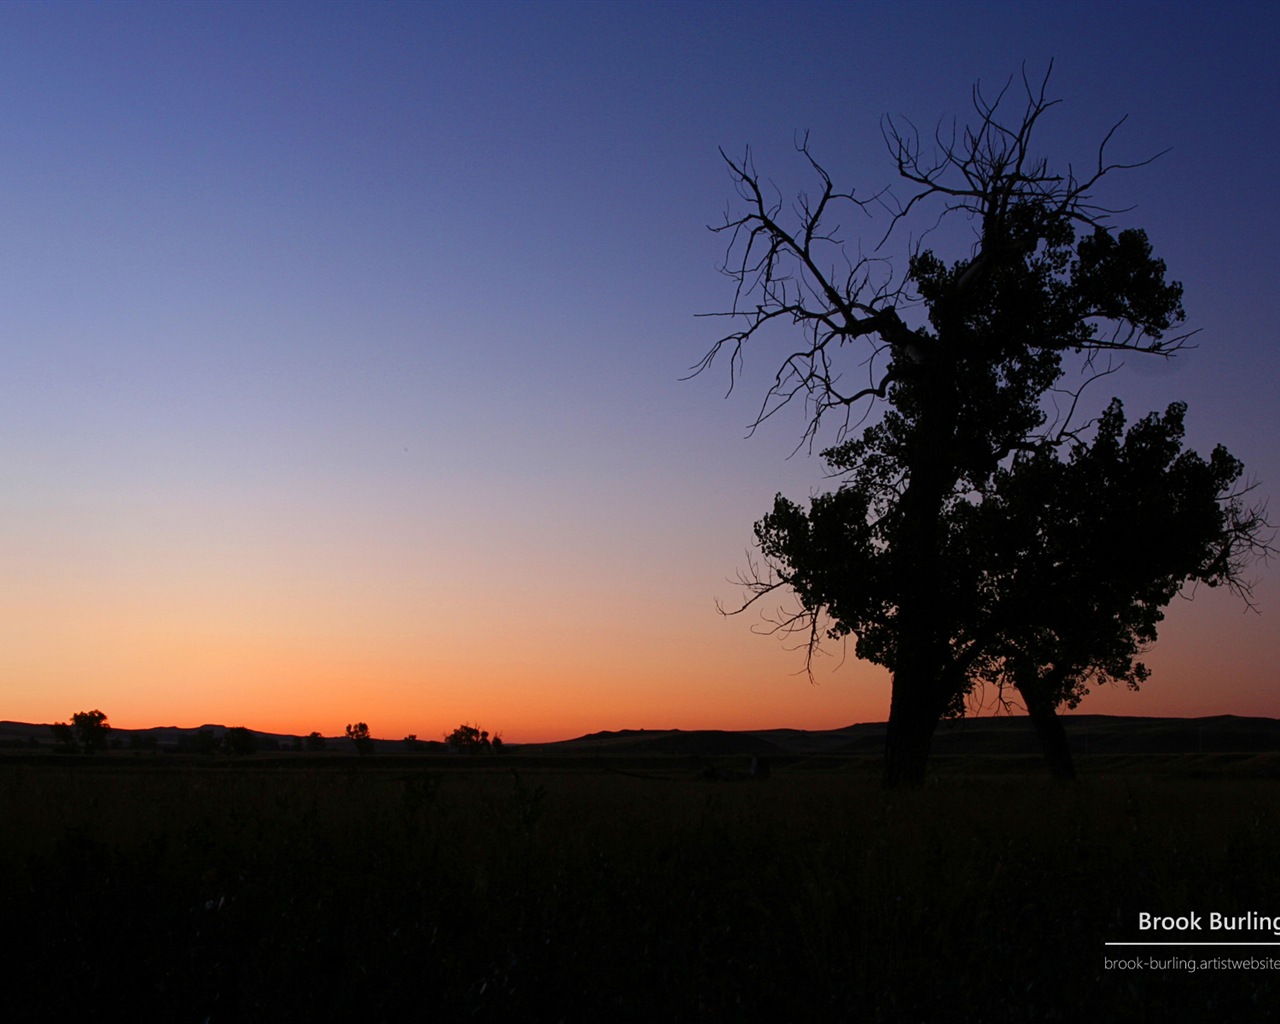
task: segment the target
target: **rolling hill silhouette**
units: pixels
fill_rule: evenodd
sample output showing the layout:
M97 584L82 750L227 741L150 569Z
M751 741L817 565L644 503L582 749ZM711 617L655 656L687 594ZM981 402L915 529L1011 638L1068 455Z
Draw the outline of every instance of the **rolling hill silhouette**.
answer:
M506 748L528 753L647 756L734 756L757 757L831 755L877 755L883 752L885 723L865 723L827 731L784 729L746 731L658 729L603 731L557 742L524 744L511 740ZM1164 754L1280 752L1280 719L1224 715L1200 718L1161 718L1132 716L1076 715L1061 718L1074 754ZM943 721L934 736L932 754L1031 755L1040 753L1039 742L1026 716L1000 716ZM220 739L227 729L219 724L190 727L169 726L138 730L112 729L113 747L179 751L192 749L195 735L206 729ZM56 746L48 724L0 721L0 750L52 750ZM290 752L299 736L254 731L263 752ZM351 741L342 736L326 737L328 749L335 753L354 752ZM378 739L377 750L403 752L402 740ZM419 750L424 753L444 751L442 742L422 741Z

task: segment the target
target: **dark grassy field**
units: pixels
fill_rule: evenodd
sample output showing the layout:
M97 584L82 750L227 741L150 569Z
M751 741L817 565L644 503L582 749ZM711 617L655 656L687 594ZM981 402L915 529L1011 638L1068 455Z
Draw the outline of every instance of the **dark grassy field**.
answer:
M7 1021L119 1019L181 1021L504 1019L522 1021L1069 1021L1266 1020L1280 1010L1280 970L1104 970L1104 957L1135 956L1102 943L1137 936L1137 913L1280 913L1280 791L1275 754L1091 758L1078 785L1053 785L1030 756L943 757L924 791L888 794L878 787L878 758L796 758L776 763L768 781L749 780L742 760L633 757L191 759L120 754L99 759L0 758L0 911L10 941L1 1014ZM1212 957L1224 951L1146 951L1140 955ZM1271 956L1277 949L1229 950L1233 956Z

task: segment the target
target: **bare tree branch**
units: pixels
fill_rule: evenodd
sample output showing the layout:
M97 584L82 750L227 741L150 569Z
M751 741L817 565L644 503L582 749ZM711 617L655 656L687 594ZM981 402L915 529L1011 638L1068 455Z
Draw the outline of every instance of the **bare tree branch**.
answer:
M1060 102L1046 97L1052 64L1037 85L1021 70L1022 108L1006 121L1003 110L1012 102L1013 77L990 100L978 84L971 95L977 122L963 129L940 121L928 150L910 120L885 118L881 130L900 182L909 187L902 200L885 188L864 199L838 186L811 150L808 132L795 145L817 182L813 194L802 192L786 211L780 192L758 174L749 147L740 160L720 151L745 211L710 229L728 237L723 273L734 281L733 302L724 315L743 324L715 342L687 376L699 375L724 356L729 364L729 393L735 389L747 350L776 322L801 327L807 344L782 356L747 434L795 402L804 404L806 420L797 449L814 446L827 415L843 414L835 435L841 439L855 418L854 407L886 399L893 383L909 373L933 342L928 330L908 327L903 315L917 304L909 270L895 274L884 257L847 256L837 217L841 206L868 218L880 209L890 214L887 229L874 250L877 254L919 207L939 203L938 221L958 213L974 219L981 228L972 258L961 269L955 283L957 295L979 284L1010 245L1024 245L1011 231L1011 219L1032 210L1043 222L1066 221L1101 230L1116 211L1094 202L1091 191L1107 174L1143 166L1157 158L1128 163L1111 160L1106 153L1124 119L1117 121L1100 142L1089 173L1079 178L1071 165L1059 173L1035 152L1034 137L1043 116ZM1137 352L1170 356L1184 347L1188 334L1162 340L1122 311L1099 309L1078 311L1079 331L1059 336L1058 345L1086 353ZM843 383L841 351L864 341L873 356L887 349L892 357L880 371L874 358L855 359L867 368L868 378L852 388ZM1097 335L1089 325L1109 325L1109 334ZM910 260L919 254L918 242L911 244Z

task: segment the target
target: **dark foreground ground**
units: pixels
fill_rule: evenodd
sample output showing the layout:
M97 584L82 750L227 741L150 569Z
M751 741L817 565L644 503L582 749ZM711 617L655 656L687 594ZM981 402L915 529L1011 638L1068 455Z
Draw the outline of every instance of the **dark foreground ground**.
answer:
M1280 1010L1280 971L1256 966L1280 947L1107 948L1104 942L1154 937L1138 931L1138 914L1201 915L1203 932L1154 936L1165 939L1280 941L1272 933L1209 934L1208 913L1280 915L1280 756L1263 754L1092 758L1077 786L1051 784L1033 757L942 757L924 791L887 794L877 785L877 758L798 757L774 763L768 780L750 779L739 759L585 757L207 760L118 755L98 759L0 758L0 920L7 942L0 1017L8 1021L508 1020L513 1021L1240 1021L1273 1019ZM1165 966L1108 970L1105 961L1156 957ZM1255 962L1243 969L1220 962L1227 957Z

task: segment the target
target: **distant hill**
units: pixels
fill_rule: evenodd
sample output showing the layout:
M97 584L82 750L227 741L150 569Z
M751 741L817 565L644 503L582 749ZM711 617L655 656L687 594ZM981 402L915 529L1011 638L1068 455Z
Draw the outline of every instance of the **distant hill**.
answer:
M594 733L574 739L520 749L624 755L675 754L690 756L742 755L754 756L879 754L883 748L886 723L869 723L826 731L783 729L744 732L661 730L628 730ZM1194 719L1088 715L1062 716L1070 746L1078 754L1162 754L1212 752L1255 753L1280 751L1280 720L1226 715ZM1028 718L1023 715L959 719L940 723L931 750L936 754L1039 754L1040 746Z
M193 727L166 726L143 729L119 729L112 727L109 734L109 742L112 749L170 752L201 752L210 741L220 748L230 727L219 724L205 724ZM57 749L50 725L0 721L0 750L22 750ZM264 753L306 750L306 734L282 734L250 730L255 739L258 751ZM326 751L338 753L355 753L355 744L344 735L323 737ZM408 752L402 739L375 739L375 752ZM444 751L444 744L439 741L419 741L416 749L422 752Z
M526 753L645 756L741 756L750 757L879 754L883 748L885 723L871 723L824 731L785 729L746 731L698 730L628 730L599 732L553 743L531 744L507 743L508 750ZM1280 752L1280 720L1227 715L1201 718L1158 718L1130 716L1078 715L1062 717L1071 748L1079 755ZM1038 754L1040 747L1026 716L1001 716L942 721L934 735L933 754ZM141 730L111 729L112 749L196 752L211 737L219 745L228 729L220 724L191 727L167 726ZM55 750L55 744L49 725L0 721L0 750ZM304 736L253 731L260 752L290 752L304 746ZM327 751L354 754L354 744L344 736L324 738ZM377 739L374 748L381 753L408 753L402 739ZM425 753L444 751L443 742L422 740L415 749Z

